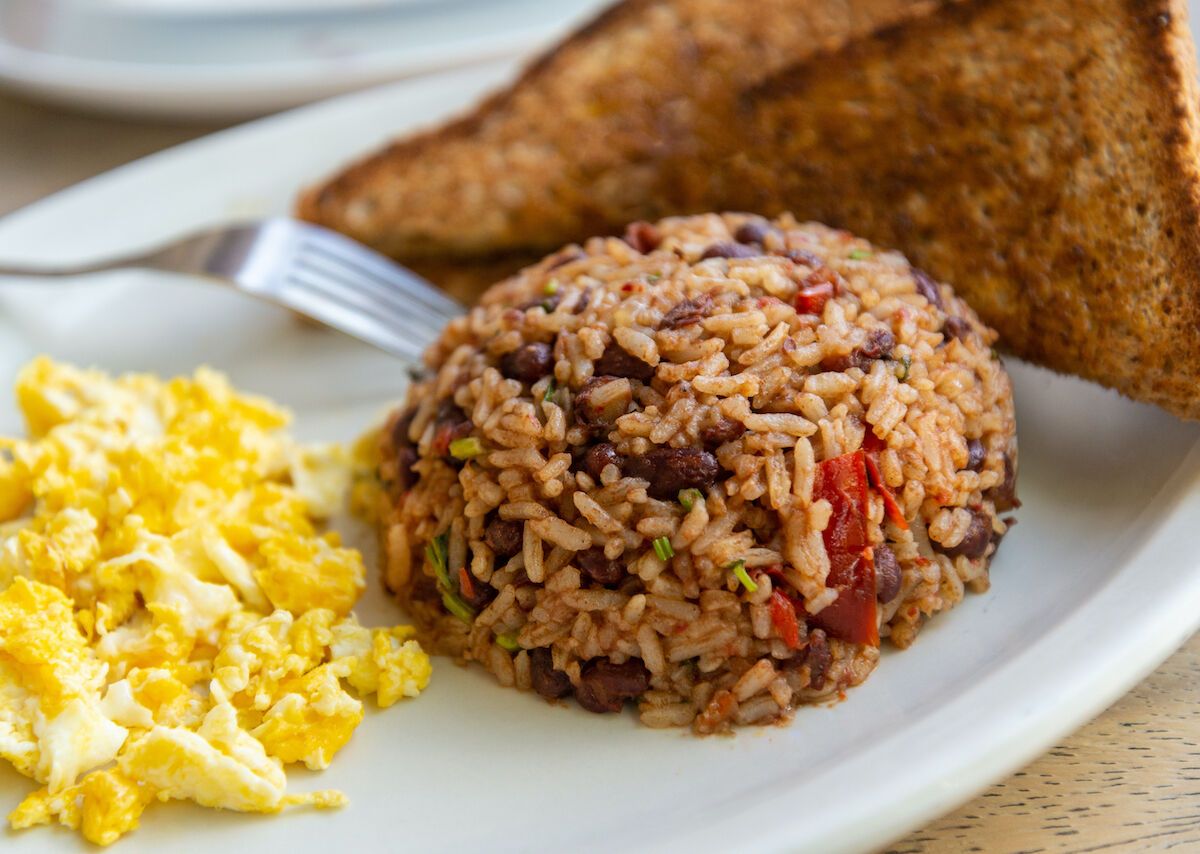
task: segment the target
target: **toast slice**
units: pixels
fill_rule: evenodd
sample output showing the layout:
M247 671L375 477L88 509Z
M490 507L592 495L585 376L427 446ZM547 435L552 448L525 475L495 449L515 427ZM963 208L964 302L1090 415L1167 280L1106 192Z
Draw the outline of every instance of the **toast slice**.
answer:
M879 244L895 246L966 296L1012 352L1060 371L1078 374L1188 418L1200 418L1200 177L1197 173L1197 98L1194 55L1184 0L970 0L927 3L893 0L768 0L754 5L724 0L626 0L536 63L518 82L458 122L395 144L305 195L300 212L427 270L459 269L459 294L542 252L593 233L618 233L626 221L706 210L794 211L797 216L844 226Z
M836 52L810 58L747 95L745 121L719 145L732 153L712 171L727 178L712 202L768 212L784 210L849 229L879 244L897 247L936 277L949 281L1001 335L1002 345L1023 358L1096 381L1187 418L1200 418L1200 177L1195 59L1184 0L970 0L862 38Z
M528 257L591 234L618 231L627 221L701 207L709 194L704 175L692 168L703 153L702 142L735 116L739 93L780 68L937 4L931 0L623 0L535 62L514 85L490 98L468 115L439 128L404 139L354 165L300 198L298 215L346 233L386 253L423 267L422 260L493 254Z

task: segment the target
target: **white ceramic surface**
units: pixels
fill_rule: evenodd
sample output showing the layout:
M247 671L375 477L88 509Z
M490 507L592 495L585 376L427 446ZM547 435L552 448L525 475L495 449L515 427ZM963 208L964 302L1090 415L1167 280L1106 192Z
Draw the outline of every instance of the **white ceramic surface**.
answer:
M508 57L531 54L595 12L605 0L298 0L0 0L0 84L38 98L89 110L178 119L224 120L251 117L391 80Z
M876 673L837 707L801 710L792 725L709 739L639 728L632 714L599 717L498 688L484 674L439 661L426 696L370 716L327 773L294 775L296 788L338 787L352 802L338 814L302 812L271 818L214 813L183 805L150 808L128 850L229 851L471 850L852 851L879 845L961 803L982 787L1028 761L1118 697L1184 641L1200 622L1200 584L1194 520L1200 516L1200 429L1091 385L1015 362L1024 508L993 566L993 588L934 620L908 652L887 652ZM402 393L404 366L335 334L299 326L286 314L207 285L175 282L151 274L116 274L84 285L0 285L0 386L9 386L17 366L37 352L115 370L188 371L203 361L229 372L240 386L273 396L295 408L301 436L351 439ZM161 154L80 185L0 221L0 259L54 261L106 254L224 218L284 210L298 187L396 132L460 108L513 68L501 65L391 86L249 125ZM0 836L5 852L84 850L85 846L59 830ZM6 768L0 772L0 815L8 813L31 784ZM372 587L359 610L371 622L397 619L392 606ZM18 429L12 404L0 405L0 432Z

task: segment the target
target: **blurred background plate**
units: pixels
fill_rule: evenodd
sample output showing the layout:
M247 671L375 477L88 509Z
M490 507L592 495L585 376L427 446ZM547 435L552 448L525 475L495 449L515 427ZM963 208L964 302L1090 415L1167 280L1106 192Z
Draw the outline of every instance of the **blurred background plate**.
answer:
M606 5L605 0L247 0L5 0L0 3L0 84L34 97L91 110L191 120L225 120L250 117L386 81L495 59L531 54Z

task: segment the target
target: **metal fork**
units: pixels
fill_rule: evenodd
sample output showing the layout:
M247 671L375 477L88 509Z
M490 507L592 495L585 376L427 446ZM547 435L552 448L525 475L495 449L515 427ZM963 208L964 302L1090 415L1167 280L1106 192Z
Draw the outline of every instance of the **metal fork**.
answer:
M210 229L189 235L154 250L71 267L43 267L0 265L0 276L65 278L118 269L143 268L192 275L233 286L237 290L283 306L397 356L416 361L448 321L464 312L464 308L430 282L349 238L316 225L285 218L271 219Z

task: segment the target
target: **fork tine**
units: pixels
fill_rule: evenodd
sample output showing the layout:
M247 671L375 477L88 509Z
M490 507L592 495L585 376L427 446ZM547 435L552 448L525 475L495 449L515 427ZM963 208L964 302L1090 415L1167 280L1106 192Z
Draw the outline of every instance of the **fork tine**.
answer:
M428 307L449 318L461 314L464 310L460 304L435 286L385 257L343 235L313 226L307 226L306 233L310 239L304 241L301 247L330 260L348 267L360 276L382 285L390 291L400 290L410 295Z
M439 335L445 321L439 317L436 321L427 321L397 307L381 304L361 293L345 288L341 282L317 275L304 275L298 270L293 270L284 278L285 286L298 287L317 294L344 310L373 319L379 325L390 330L398 336L414 342L421 351Z
M345 303L336 292L311 281L306 281L290 276L283 288L276 292L275 299L290 308L356 338L398 356L419 362L425 347L431 342L436 330L425 327L423 336L408 329L400 329L392 322L395 318L390 314L364 312L359 306Z
M303 271L314 279L323 279L335 283L340 292L352 294L372 310L388 309L400 316L417 320L439 329L453 317L431 309L414 299L409 299L409 291L398 292L366 280L362 274L331 262L325 257L309 251L298 253L292 262L294 270Z

